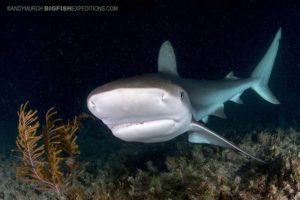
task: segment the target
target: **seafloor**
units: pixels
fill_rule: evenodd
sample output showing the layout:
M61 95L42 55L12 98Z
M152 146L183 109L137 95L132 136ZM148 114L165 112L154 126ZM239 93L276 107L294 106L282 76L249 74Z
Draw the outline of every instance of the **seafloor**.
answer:
M109 200L138 199L147 200L153 199L174 200L231 199L255 200L264 199L281 200L300 199L300 132L293 128L280 129L273 127L262 130L246 130L242 131L228 130L222 134L243 149L263 159L268 160L268 164L264 165L237 153L231 150L207 145L193 145L186 142L186 136L182 136L173 141L160 144L147 144L125 143L115 138L108 136L91 137L88 132L93 130L85 128L78 140L81 150L81 154L77 159L80 168L72 177L64 187L68 194L60 197L48 192L43 192L33 185L28 184L16 179L15 170L19 163L18 158L13 151L1 144L3 153L0 154L0 199L11 200L17 199L36 200L48 199Z

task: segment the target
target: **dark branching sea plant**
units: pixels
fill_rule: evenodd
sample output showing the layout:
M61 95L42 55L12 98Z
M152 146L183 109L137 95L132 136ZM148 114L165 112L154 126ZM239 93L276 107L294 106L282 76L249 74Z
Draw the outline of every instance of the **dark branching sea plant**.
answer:
M68 178L72 173L75 167L75 162L76 156L80 154L79 146L77 144L77 134L82 126L80 120L85 117L81 115L66 123L63 123L62 120L56 117L57 113L53 107L49 109L45 116L45 124L40 134L38 131L40 127L37 115L37 111L27 110L28 101L27 103L21 105L18 114L19 118L18 129L18 134L16 142L18 150L21 154L22 159L18 167L17 166L16 176L24 181L34 185L41 191L47 191L56 193L56 194L61 197L67 194L64 193L70 189L68 187L70 179Z

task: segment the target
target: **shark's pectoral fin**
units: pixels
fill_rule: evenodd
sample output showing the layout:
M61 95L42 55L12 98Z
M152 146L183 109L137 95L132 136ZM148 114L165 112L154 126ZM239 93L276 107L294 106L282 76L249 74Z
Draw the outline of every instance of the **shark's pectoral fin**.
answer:
M211 144L227 148L230 148L242 153L260 162L265 163L264 161L246 152L230 142L225 139L214 132L210 130L204 126L196 122L192 122L191 124L189 136L189 142L194 143L202 143Z
M212 142L208 139L197 132L189 132L188 135L188 141L191 143L201 143L208 144L212 144Z
M188 139L189 142L194 143L203 143L215 145L220 146L226 148L234 148L232 149L238 148L225 139L215 133L207 128L203 125L196 123L192 123L192 130L189 134Z
M165 41L162 45L159 51L158 62L158 72L170 75L177 76L178 76L176 60L175 54L172 46L170 42L169 41Z

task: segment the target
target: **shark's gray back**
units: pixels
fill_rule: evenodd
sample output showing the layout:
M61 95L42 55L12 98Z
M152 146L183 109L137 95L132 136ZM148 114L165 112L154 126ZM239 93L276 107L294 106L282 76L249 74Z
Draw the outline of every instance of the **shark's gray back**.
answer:
M170 79L174 83L179 85L186 90L189 95L190 100L193 108L194 118L197 120L199 120L215 111L219 109L223 109L224 103L235 98L240 96L244 90L250 88L255 80L251 78L241 79L228 79L213 81L201 80L187 79L161 74L159 76L166 79Z

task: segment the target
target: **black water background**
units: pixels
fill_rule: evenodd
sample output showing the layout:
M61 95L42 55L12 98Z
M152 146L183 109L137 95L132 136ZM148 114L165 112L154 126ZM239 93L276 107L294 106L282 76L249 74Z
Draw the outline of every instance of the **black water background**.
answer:
M266 102L253 92L248 90L243 96L244 105L227 104L226 111L230 117L227 121L214 119L220 126L243 127L247 125L266 127L270 124L276 126L287 126L295 124L299 119L300 111L299 107L300 63L300 7L297 1L200 1L188 1L184 3L175 3L169 4L158 1L141 1L137 0L130 3L118 2L111 3L119 6L119 12L90 13L66 13L62 12L50 13L13 13L4 11L7 4L1 5L0 32L0 114L1 138L13 145L16 134L17 120L17 111L21 103L29 100L31 108L38 109L41 119L49 107L55 106L62 117L69 118L81 112L88 112L86 106L86 97L93 88L110 81L139 74L156 72L158 50L163 41L170 40L175 49L180 74L184 77L199 79L222 79L229 72L233 70L238 77L248 77L265 52L279 27L283 29L282 40L270 82L270 88L281 102L281 106L275 106ZM93 5L105 5L109 3L98 3ZM84 5L90 3L80 2Z

